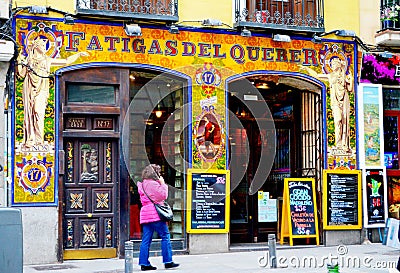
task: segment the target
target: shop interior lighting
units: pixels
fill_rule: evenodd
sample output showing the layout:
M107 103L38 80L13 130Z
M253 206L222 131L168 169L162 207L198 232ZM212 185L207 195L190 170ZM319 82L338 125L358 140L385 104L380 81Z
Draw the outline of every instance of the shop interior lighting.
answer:
M251 31L249 30L245 27L244 27L241 32L241 36L244 37L251 37L252 35Z
M160 108L160 107L159 103L157 106L157 110L155 112L156 117L159 118L161 117L163 113L162 112Z
M273 34L273 41L280 42L291 42L291 39L289 35L277 34Z
M141 36L142 34L141 27L137 24L130 23L126 23L124 26L125 33L129 36Z

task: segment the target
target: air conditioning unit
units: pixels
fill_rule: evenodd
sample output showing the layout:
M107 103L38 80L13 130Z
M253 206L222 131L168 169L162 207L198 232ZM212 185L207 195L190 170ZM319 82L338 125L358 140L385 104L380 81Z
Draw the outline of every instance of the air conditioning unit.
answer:
M10 15L9 13L10 5L10 0L0 0L0 19L9 19Z

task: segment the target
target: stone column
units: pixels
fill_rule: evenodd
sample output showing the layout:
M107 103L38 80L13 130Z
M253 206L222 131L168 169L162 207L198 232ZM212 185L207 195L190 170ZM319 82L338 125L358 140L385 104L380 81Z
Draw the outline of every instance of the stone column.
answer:
M9 41L0 40L0 207L4 207L7 206L6 199L7 189L7 185L5 182L4 168L6 161L5 154L7 154L7 151L5 151L5 141L7 141L7 138L5 126L5 122L6 118L4 112L5 97L6 79L8 69L12 58L14 54L14 43Z

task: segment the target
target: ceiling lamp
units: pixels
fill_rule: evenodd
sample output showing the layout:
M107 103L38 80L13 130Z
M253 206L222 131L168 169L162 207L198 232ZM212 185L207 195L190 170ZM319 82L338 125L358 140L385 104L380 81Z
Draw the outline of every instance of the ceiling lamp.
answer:
M161 118L161 117L163 113L160 108L160 106L158 103L157 107L157 111L156 109L155 114L157 118Z
M256 84L256 86L255 87L259 89L270 89L270 87L267 83L263 82L265 83L260 83Z

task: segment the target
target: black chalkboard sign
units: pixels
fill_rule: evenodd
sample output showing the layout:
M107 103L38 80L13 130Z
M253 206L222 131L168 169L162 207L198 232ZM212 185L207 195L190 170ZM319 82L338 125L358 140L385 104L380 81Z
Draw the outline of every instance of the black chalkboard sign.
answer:
M189 210L187 214L187 229L188 233L227 233L229 230L229 222L228 218L229 212L229 191L229 171L225 170L199 170L191 169L188 173L188 192L187 205Z
M314 179L308 178L285 178L284 185L284 193L282 222L281 233L281 244L283 244L283 237L289 237L290 241L290 245L293 245L293 238L301 238L316 237L317 246L319 244L318 225L316 212L315 191Z
M312 181L289 181L288 190L289 188L289 198L291 217L292 235L316 235L315 222L315 217L314 213L315 209L313 200L314 198Z
M324 205L324 229L361 229L361 184L360 182L361 178L359 170L324 170L324 191L323 195Z

